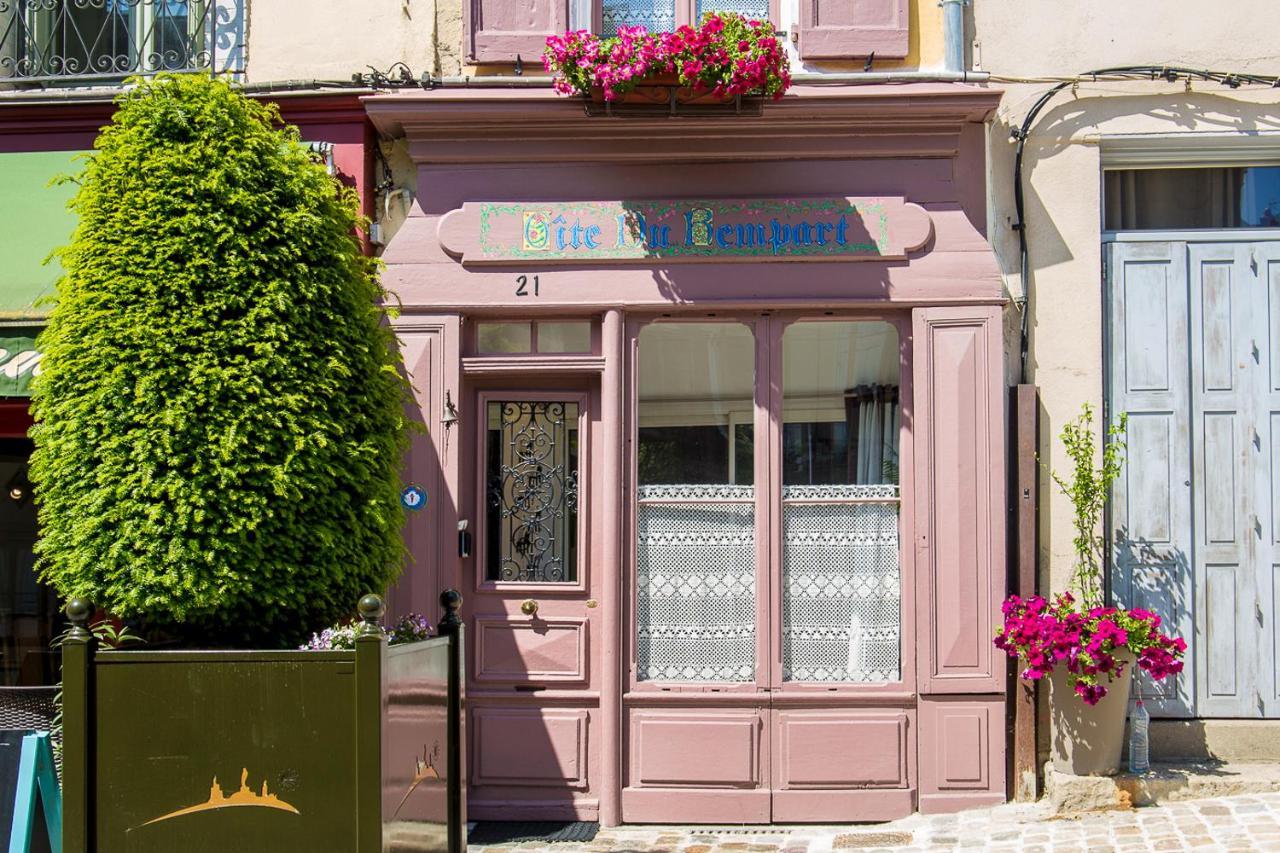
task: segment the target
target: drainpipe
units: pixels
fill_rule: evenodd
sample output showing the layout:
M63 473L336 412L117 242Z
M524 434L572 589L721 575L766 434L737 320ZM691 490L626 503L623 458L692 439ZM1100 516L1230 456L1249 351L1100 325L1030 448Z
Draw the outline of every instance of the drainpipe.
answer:
M965 70L965 41L964 10L965 0L940 0L940 4L943 9L944 22L945 68L948 72L961 72Z

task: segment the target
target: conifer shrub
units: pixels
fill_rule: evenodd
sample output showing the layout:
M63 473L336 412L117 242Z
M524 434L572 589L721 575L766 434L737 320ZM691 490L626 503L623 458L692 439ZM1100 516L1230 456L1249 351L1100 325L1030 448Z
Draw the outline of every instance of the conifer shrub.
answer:
M71 206L79 220L70 245L59 252L65 272L39 346L44 358L33 391L35 453L30 464L39 512L38 572L64 596L85 596L114 615L177 634L186 644L292 646L346 614L361 594L383 590L403 564L398 470L406 444L406 386L394 337L386 324L376 262L362 254L355 234L360 222L356 194L335 181L282 123L277 107L246 98L224 80L185 74L136 82L119 97L115 114L86 159Z

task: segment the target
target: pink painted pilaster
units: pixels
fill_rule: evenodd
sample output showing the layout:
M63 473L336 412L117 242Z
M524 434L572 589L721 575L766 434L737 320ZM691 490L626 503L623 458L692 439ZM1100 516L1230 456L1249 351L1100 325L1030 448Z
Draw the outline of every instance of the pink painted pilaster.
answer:
M1005 666L992 642L1005 583L1005 490L1004 393L1000 311L994 306L919 308L914 313L916 474L918 598L920 792L919 807L922 812L947 811L1004 800L1004 706Z
M600 712L603 740L599 821L604 826L618 825L621 814L621 697L623 690L620 655L624 647L620 631L622 604L622 540L623 388L624 325L621 310L611 309L605 312L602 325L602 349L604 368L601 378L601 415L603 430L603 450L599 455L603 469L602 523L602 554L603 558L601 592L603 641L600 654L601 678Z

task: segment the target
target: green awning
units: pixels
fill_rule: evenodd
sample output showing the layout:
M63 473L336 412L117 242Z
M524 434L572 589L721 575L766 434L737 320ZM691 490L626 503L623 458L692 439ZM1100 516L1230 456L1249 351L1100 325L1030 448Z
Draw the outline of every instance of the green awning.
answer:
M66 205L76 189L73 183L50 187L50 182L56 175L76 173L81 165L74 160L80 152L26 152L0 154L0 322L20 320L38 320L48 315L50 304L36 304L40 298L51 293L62 269L55 259L44 263L53 250L66 244L74 230L75 218Z
M30 397L30 384L32 376L38 371L40 355L34 346L38 328L18 328L0 327L0 397Z

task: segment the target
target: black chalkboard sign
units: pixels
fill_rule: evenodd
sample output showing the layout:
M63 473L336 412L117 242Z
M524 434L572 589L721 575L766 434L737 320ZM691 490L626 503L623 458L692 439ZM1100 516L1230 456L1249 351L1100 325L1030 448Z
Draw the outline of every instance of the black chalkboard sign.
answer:
M25 730L0 730L0 828L3 828L3 838L7 841L11 834L14 815L15 796L17 789L23 737L33 732Z

